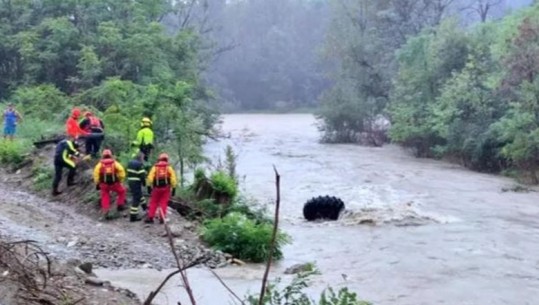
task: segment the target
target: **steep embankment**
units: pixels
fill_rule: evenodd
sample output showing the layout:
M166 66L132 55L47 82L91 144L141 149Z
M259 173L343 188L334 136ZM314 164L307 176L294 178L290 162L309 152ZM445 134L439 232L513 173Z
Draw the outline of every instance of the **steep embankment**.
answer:
M35 150L19 168L5 168L0 179L0 240L13 240L30 239L36 241L55 261L62 262L77 260L90 263L99 268L125 269L130 268L152 268L156 269L171 268L176 266L165 236L164 226L158 224L148 225L141 222L132 223L124 216L112 221L103 221L100 216L98 194L91 181L91 170L94 162L80 163L79 173L76 179L78 184L70 188L65 187L65 179L62 183L63 194L57 197L50 197L51 160L53 145ZM203 246L198 239L196 224L186 220L176 213L170 212L169 223L175 239L177 249L183 259L188 262L199 256L207 256L211 258L206 264L211 267L226 264L223 255L217 254Z

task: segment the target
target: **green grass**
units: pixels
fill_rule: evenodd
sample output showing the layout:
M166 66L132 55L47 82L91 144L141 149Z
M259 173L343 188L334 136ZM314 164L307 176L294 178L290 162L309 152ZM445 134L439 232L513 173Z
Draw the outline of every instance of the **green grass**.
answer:
M33 168L33 176L32 180L33 184L32 186L35 191L41 191L52 188L51 187L54 174L54 169L50 167L42 166L38 167Z
M0 142L0 163L7 165L11 165L15 166L23 162L27 154L31 151L32 147L31 142L25 139L16 139L12 141L3 139Z

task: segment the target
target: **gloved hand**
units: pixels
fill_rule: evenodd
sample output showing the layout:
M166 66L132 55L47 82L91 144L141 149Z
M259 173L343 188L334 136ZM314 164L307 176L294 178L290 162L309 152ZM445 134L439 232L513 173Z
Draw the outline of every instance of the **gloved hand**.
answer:
M96 190L100 190L100 185L98 184L96 184L95 188Z
M88 161L92 159L92 156L90 155L84 155L84 157L82 157L83 162L84 161Z
M176 193L176 188L172 188L171 194L173 198L174 197Z
M152 190L152 187L148 186L147 185L147 190L148 194L151 194Z

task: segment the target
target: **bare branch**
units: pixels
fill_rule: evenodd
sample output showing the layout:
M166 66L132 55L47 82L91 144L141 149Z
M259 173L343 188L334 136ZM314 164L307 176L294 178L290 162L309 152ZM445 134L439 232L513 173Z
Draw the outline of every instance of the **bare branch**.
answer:
M218 280L229 292L235 298L241 303L239 304L245 305L244 301L224 282L216 272L211 269L208 270L218 279Z
M277 237L278 229L279 216L280 202L280 176L277 170L274 165L276 192L276 203L273 230L268 260L262 281L261 291L260 293L258 305L263 305L263 301L266 290L267 282L271 265Z

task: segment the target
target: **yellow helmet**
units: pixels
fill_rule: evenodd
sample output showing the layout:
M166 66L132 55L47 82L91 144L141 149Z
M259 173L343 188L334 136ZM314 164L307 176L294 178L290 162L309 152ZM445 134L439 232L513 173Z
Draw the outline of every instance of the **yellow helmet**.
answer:
M150 126L152 125L152 121L149 118L145 117L141 120L141 126Z

